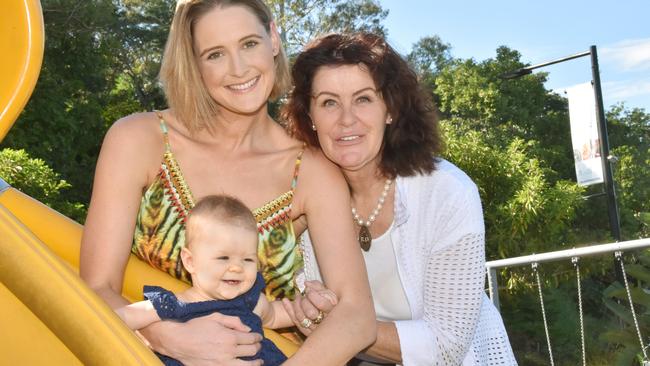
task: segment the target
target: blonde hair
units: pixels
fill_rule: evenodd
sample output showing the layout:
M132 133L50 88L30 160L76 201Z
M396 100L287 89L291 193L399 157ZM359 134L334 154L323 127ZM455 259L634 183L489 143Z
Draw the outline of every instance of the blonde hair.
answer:
M193 28L199 18L216 7L243 6L254 14L270 35L273 18L270 10L262 0L179 0L176 9L172 22L162 61L159 78L161 82L169 107L173 109L177 118L192 133L207 126L217 113L219 106L212 98L203 82L196 60L193 45ZM275 82L269 98L274 100L279 98L285 94L291 84L288 62L284 50L280 46L279 53L274 57L275 69Z

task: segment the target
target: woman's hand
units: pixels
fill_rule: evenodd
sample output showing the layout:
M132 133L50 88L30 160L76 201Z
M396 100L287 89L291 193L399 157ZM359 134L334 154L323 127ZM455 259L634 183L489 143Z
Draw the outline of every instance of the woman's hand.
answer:
M230 316L215 313L210 315L193 319L185 323L170 322L166 321L155 323L143 330L143 334L147 337L155 350L176 359L189 366L198 365L263 365L262 360L247 361L241 360L237 357L253 356L260 350L262 337L259 333L250 332L250 328L243 324L238 317Z
M337 297L332 291L328 289L319 281L306 281L303 295L298 297L292 302L285 298L282 302L291 319L301 332L308 336L335 306L338 301Z

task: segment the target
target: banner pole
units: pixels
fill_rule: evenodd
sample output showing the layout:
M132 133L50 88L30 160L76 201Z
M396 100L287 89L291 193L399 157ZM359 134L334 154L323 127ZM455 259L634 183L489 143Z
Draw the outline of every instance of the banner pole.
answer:
M590 48L592 72L596 105L596 116L598 127L603 175L604 184L607 197L607 202L610 225L613 238L617 241L621 241L621 235L618 208L610 160L610 156L607 128L603 102L597 51L596 46L592 45Z

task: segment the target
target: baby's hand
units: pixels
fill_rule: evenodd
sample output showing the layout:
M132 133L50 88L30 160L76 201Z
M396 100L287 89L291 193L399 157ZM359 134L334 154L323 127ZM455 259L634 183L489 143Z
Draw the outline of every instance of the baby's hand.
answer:
M334 292L328 289L324 289L320 290L313 290L311 291L316 291L319 295L327 299L332 305L336 305L338 302L338 298Z

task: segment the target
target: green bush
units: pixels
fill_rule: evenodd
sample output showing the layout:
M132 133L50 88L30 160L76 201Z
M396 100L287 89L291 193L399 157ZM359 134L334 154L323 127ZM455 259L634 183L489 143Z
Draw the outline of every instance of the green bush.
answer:
M80 203L66 201L61 195L61 192L72 186L64 180L60 179L60 175L47 165L43 160L39 159L31 158L25 150L17 150L6 148L0 151L0 177L13 187L36 199L69 217L79 222L84 220L86 213L86 208Z

